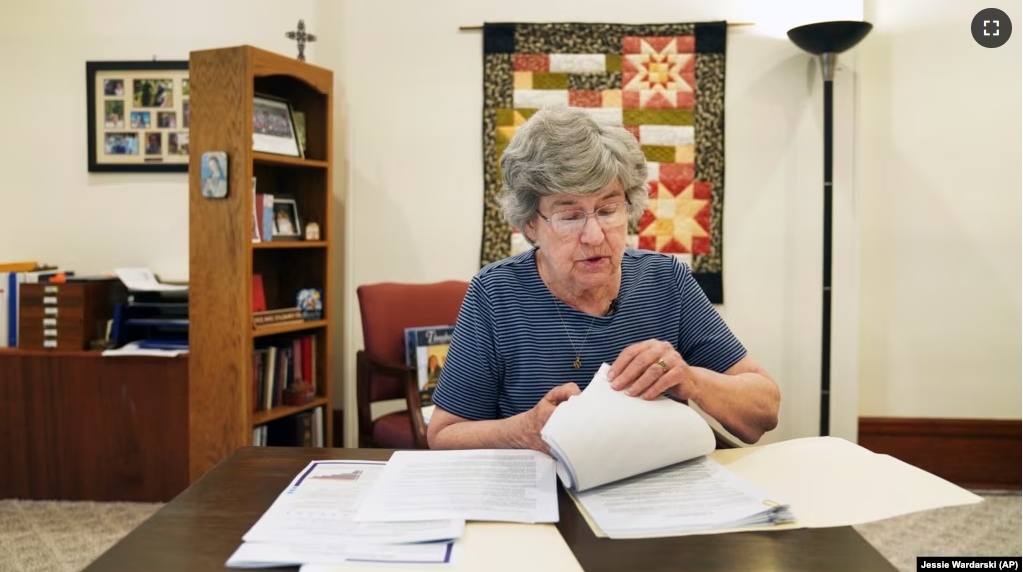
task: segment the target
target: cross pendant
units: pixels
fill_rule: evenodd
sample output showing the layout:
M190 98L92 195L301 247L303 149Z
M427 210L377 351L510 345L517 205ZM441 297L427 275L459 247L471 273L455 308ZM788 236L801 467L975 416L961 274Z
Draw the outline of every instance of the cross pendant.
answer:
M577 355L575 360L573 364L575 369L580 369L582 364L581 357Z

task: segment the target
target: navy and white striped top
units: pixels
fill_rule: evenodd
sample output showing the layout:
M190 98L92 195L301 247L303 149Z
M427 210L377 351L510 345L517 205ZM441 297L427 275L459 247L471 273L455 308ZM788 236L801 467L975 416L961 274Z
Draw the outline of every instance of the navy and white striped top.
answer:
M554 298L537 273L534 249L489 265L472 278L462 306L442 373L433 395L433 402L443 409L469 420L505 419L533 408L553 387L573 381L584 390L602 362L613 363L624 347L652 338L671 342L688 364L723 373L746 355L746 350L722 320L690 273L689 267L670 255L626 248L622 263L622 279L615 313L597 317L579 311ZM582 368L573 368L576 353L572 343L580 350Z

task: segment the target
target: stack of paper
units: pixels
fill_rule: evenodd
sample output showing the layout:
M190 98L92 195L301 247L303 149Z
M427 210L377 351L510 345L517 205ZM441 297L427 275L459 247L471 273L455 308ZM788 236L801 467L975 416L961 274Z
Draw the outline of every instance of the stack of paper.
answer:
M651 472L619 482L588 490L574 495L596 525L610 538L633 538L676 534L688 532L770 525L792 521L794 517L787 502L734 475L712 459L703 457Z
M301 565L303 570L346 570L369 567L378 572L428 565L452 570L577 571L581 569L564 540L552 524L558 520L555 469L553 459L537 451L471 450L467 451L398 451L389 462L337 461L315 461L299 474L253 527L243 537L244 542L227 562L227 567L242 568ZM467 519L498 522L479 522L466 526Z
M398 451L393 454L379 482L369 493L358 510L356 522L417 521L435 519L455 519L525 523L556 523L558 519L555 464L549 456L534 450L456 450L452 451Z
M462 535L465 523L463 519L424 520L413 522L357 523L353 518L363 499L384 471L387 463L366 461L317 461L309 464L280 495L254 526L243 537L244 542L226 563L228 567L249 568L319 563L368 562L393 562L441 564L450 562L454 540Z
M713 432L705 420L688 406L663 397L652 400L639 399L613 389L607 379L608 364L603 364L585 391L560 405L550 417L540 434L558 460L558 474L565 486L599 528L611 538L638 537L747 526L771 526L794 518L786 500L734 475L706 456L716 448Z

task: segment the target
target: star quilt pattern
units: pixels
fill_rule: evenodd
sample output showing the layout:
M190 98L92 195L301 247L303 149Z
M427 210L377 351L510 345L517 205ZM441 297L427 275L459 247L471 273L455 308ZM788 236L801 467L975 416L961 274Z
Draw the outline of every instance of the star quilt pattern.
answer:
M636 137L647 159L649 204L637 223L629 227L628 245L673 255L690 265L695 278L713 303L722 303L722 210L724 195L724 98L726 22L668 24L504 23L484 24L484 228L480 262L482 266L530 248L520 233L503 221L496 199L501 189L499 158L521 124L544 106L565 105L586 110L598 123L622 126Z

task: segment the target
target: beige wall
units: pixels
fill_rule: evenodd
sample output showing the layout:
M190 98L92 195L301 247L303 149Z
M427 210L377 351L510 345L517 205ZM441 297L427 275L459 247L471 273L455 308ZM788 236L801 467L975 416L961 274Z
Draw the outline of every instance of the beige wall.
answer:
M719 309L752 352L777 378L783 389L782 424L769 440L816 434L819 339L821 92L818 64L789 43L783 32L793 25L825 19L863 17L863 2L654 1L638 2L533 0L516 3L440 0L317 1L148 2L51 0L0 4L0 70L9 81L0 88L0 122L10 136L0 139L0 260L42 259L92 274L123 265L147 265L168 279L188 278L187 182L183 174L87 174L83 68L85 60L186 59L190 50L247 43L289 55L295 50L282 33L302 17L321 40L307 48L310 61L336 70L335 196L340 225L337 270L344 273L343 305L333 309L346 335L336 338L337 406L353 398L353 354L362 342L354 287L386 280L417 282L470 277L477 269L481 223L481 34L456 29L489 21L584 21L643 22L723 19L758 23L729 32L726 108L725 304ZM1020 54L1014 37L1006 49L982 50L964 33L966 23L983 5L964 0L936 4L920 0L867 4L877 28L858 50L842 56L836 86L834 433L855 439L856 415L1020 417L1020 325L1019 175L1013 167L1019 156ZM346 434L354 436L354 418L348 418Z
M84 273L102 273L121 266L148 266L166 279L188 279L188 217L187 178L185 173L150 174L88 173L85 86L86 60L187 60L191 50L247 44L283 53L294 53L293 43L283 36L301 17L315 31L315 0L234 0L165 2L152 0L35 0L28 2L2 0L0 6L0 120L5 135L0 140L0 260L42 260ZM315 58L315 43L307 51Z
M860 391L859 413L866 416L1021 418L1021 131L1021 60L1020 35L1023 16L1018 3L999 4L1016 26L1007 45L991 50L975 44L968 27L975 13L990 6L983 1L877 0L867 3L867 15L877 26L860 51L860 87L858 176L862 199Z
M343 61L326 54L335 70L343 68L344 115L348 117L348 189L347 332L343 393L350 403L354 398L353 354L363 344L354 291L359 284L387 281L427 282L452 278L469 279L478 268L482 205L481 126L481 32L458 32L458 27L492 21L578 21L643 22L723 19L756 22L759 26L729 31L726 91L725 305L720 310L756 358L776 376L783 389L782 424L766 441L816 434L818 424L821 194L821 80L816 62L793 46L783 34L791 26L821 19L862 17L860 2L709 2L668 0L643 2L548 0L515 2L377 0L344 3L343 8L320 13L320 27L343 37ZM834 433L855 440L857 357L857 244L852 180L854 57L844 60L836 95L836 182L844 194L836 203L835 398ZM346 435L354 439L355 418L346 418Z

